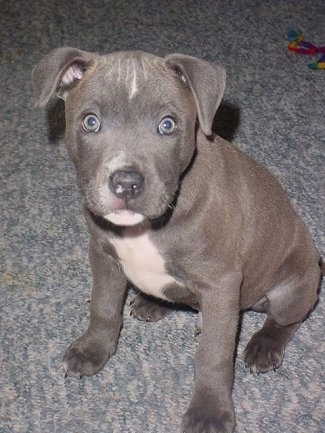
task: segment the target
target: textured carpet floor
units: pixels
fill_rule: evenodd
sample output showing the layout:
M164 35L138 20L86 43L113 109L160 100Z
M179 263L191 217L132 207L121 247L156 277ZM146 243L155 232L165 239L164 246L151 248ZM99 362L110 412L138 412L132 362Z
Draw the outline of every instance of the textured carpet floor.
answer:
M325 254L324 229L325 71L312 71L307 68L309 57L291 55L286 48L285 34L291 28L303 30L308 40L325 45L325 0L265 0L110 1L106 0L78 1L4 1L0 0L0 180L1 237L0 266L1 276L0 433L143 433L175 433L180 431L180 421L191 396L193 373L193 356L198 342L194 334L195 314L182 311L156 324L145 324L132 319L126 305L124 326L117 352L98 376L81 380L65 379L60 369L61 357L70 342L86 328L89 314L90 272L87 257L88 235L81 211L81 199L75 185L75 176L63 143L63 126L60 112L52 109L45 112L35 109L30 80L31 68L49 48L66 45L103 52L125 49L141 49L161 55L173 52L180 52L219 62L227 68L228 82L223 105L219 113L217 130L270 169L284 185L298 212L307 223L317 247ZM309 320L305 322L288 347L283 365L277 373L255 376L245 370L242 353L249 338L262 322L262 316L250 313L244 315L237 356L233 394L237 413L237 433L320 433L325 431L325 389L324 302L321 301Z

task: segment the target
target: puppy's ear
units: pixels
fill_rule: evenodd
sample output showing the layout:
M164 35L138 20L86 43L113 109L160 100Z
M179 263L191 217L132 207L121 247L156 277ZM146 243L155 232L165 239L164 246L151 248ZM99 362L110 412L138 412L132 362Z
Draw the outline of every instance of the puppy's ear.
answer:
M54 50L45 55L41 61L32 69L32 82L36 97L38 106L45 106L54 94L64 99L71 88L79 81L83 78L85 71L95 62L96 55L75 48L63 47Z
M204 133L208 136L212 134L212 123L217 109L221 101L224 92L226 81L226 72L222 67L194 57L178 54L171 54L165 58L167 64L173 68L178 74L183 82L189 86L196 104L200 125Z

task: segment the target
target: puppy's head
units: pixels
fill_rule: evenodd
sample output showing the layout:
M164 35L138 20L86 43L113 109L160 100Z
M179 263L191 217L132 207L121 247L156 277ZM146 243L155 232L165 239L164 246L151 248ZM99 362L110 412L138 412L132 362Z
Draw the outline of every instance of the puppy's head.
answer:
M213 118L223 94L225 83L225 71L220 67L192 57L176 54L162 58L141 52L123 52L102 56L71 48L60 48L51 52L33 69L32 78L39 105L44 107L54 93L65 100L66 124L66 142L70 156L76 168L78 181L86 205L91 212L119 225L135 225L147 218L152 219L162 216L173 201L178 190L181 176L189 165L195 152L197 118L204 133L210 136Z

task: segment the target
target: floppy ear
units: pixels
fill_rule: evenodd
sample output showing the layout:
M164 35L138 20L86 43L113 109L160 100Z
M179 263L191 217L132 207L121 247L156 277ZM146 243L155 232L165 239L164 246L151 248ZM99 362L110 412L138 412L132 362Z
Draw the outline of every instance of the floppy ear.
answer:
M165 58L166 62L179 74L182 81L189 86L195 101L200 125L204 133L208 136L212 134L212 123L217 109L221 101L224 92L226 81L226 73L223 67L213 64L197 58L180 54L171 54Z
M64 99L67 93L83 76L87 68L95 61L96 55L91 53L74 48L68 47L62 47L54 50L45 55L41 61L32 69L32 82L36 97L38 106L45 106L54 94Z

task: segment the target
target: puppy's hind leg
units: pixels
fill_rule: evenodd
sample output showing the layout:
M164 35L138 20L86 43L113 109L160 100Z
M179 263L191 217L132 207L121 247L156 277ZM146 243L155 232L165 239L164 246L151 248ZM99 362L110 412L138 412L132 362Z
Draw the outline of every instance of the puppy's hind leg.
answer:
M264 373L272 369L275 370L280 367L284 356L286 346L291 339L301 323L301 322L292 325L282 326L278 325L271 317L267 317L260 331L256 332L247 345L244 352L245 364L250 370L251 373Z
M173 305L142 293L140 293L130 302L131 308L131 315L141 321L152 322L158 321L175 311L175 307Z
M253 336L247 345L244 353L246 366L254 373L263 373L273 369L275 370L281 365L284 355L286 346L310 311L314 308L318 298L317 291L319 283L320 273L316 266L312 266L306 273L299 283L297 277L291 276L286 283L281 283L266 295L267 300L262 307L268 315L260 331L253 335Z

